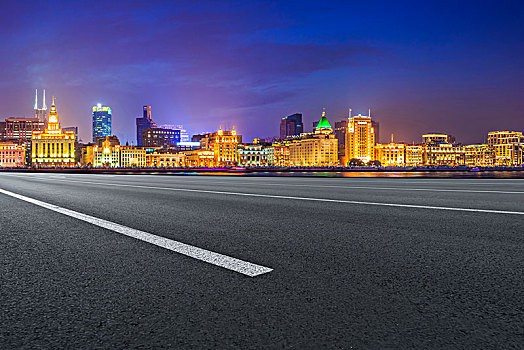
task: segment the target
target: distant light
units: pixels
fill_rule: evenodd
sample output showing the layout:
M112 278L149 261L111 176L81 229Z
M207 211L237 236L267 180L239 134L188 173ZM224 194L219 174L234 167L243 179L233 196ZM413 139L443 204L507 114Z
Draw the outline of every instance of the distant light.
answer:
M102 104L98 103L97 106L99 108L103 107L102 106Z

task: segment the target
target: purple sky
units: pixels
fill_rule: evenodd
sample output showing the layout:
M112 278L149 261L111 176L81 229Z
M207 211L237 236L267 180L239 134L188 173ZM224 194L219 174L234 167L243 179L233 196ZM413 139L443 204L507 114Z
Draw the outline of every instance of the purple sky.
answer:
M135 139L135 118L141 114L142 105L152 105L153 120L161 124L183 124L190 134L236 125L245 140L278 135L279 118L297 112L303 113L307 131L325 108L330 122L346 118L349 106L357 113L367 113L368 107L381 125L381 138L384 143L394 132L396 141L419 142L423 132L438 131L454 134L460 143L482 142L488 130L524 129L524 25L524 4L520 1L387 1L381 2L359 1L283 1L277 2L113 1L12 1L3 5L0 92L2 103L1 116L31 116L35 88L46 88L49 99L54 94L62 126L79 126L81 139L91 140L91 107L98 102L113 108L113 131L123 142Z

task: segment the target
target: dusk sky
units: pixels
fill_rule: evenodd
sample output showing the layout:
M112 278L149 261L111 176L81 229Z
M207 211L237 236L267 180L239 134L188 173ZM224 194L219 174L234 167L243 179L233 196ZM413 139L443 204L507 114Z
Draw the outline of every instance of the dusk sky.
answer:
M215 131L220 125L229 128L235 125L247 143L254 138L278 135L280 117L303 112L306 130L311 130L313 121L319 119L324 106L330 123L347 118L348 108L364 115L371 107L373 117L381 124L381 141L386 142L394 132L396 141L420 142L422 132L439 131L455 135L458 142L469 143L483 142L489 130L524 130L524 1L478 1L290 1L268 2L244 1L103 1L12 1L3 3L0 35L2 42L0 92L2 108L0 116L31 116L35 89L46 89L49 99L54 94L62 126L79 126L82 140L91 141L91 107L99 102L113 109L113 131L123 142L135 140L135 118L141 116L142 105L151 105L153 119L160 124L183 124L190 134Z

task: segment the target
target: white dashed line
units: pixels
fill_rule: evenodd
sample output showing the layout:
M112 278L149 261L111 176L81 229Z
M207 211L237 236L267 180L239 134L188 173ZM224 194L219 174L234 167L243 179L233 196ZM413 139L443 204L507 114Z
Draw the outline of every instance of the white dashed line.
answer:
M273 269L207 250L176 241L132 228L88 215L34 199L2 189L0 189L0 193L22 200L73 218L137 239L190 257L252 277L271 272Z

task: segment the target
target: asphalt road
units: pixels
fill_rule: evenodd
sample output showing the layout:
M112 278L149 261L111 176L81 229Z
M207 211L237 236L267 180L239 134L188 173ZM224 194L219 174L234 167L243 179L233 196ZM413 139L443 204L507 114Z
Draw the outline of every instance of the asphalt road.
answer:
M524 339L524 180L496 179L392 179L118 175L73 175L1 173L0 182L0 260L0 349L70 348L277 349L398 349L523 348ZM267 272L252 276L186 255L122 234L127 230L148 233L267 268ZM27 198L39 200L38 204L27 202Z

